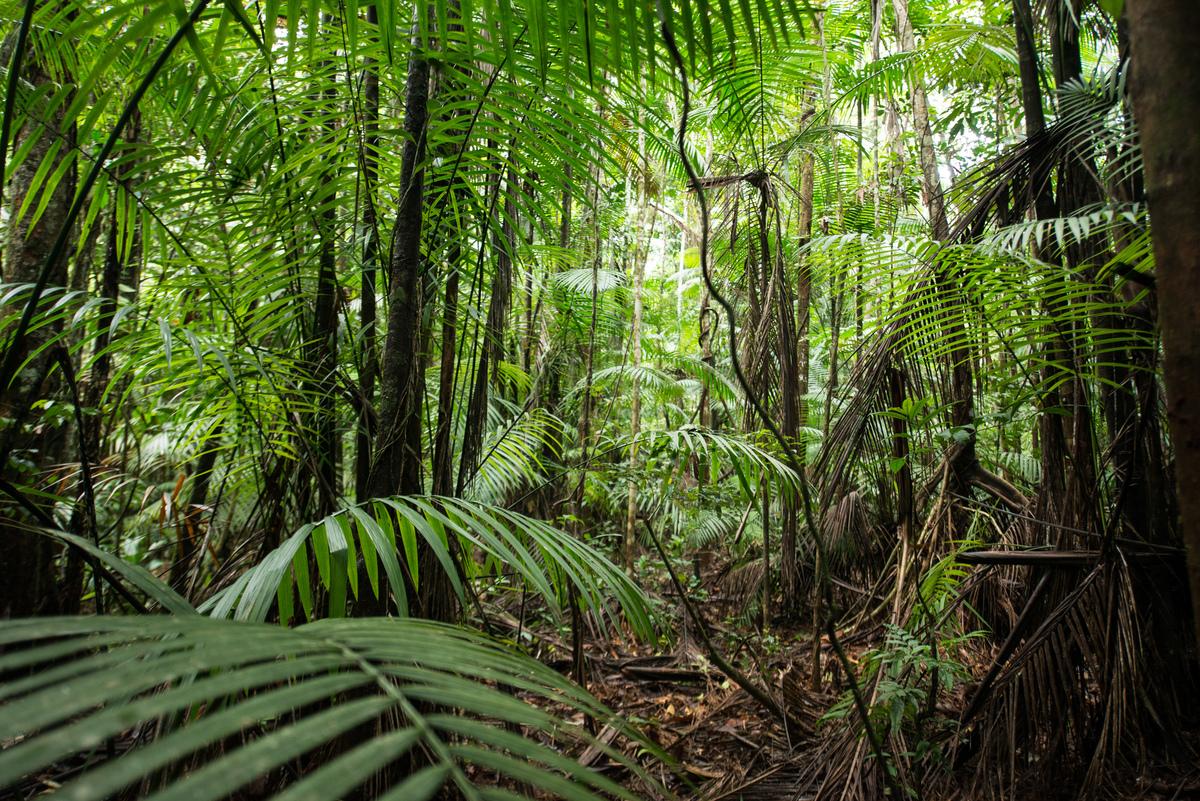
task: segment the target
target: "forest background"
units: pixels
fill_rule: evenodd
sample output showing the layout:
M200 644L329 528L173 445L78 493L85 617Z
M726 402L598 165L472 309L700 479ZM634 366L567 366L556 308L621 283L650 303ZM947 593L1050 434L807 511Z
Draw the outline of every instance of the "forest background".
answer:
M1193 412L1200 210L1194 183L1200 9L1185 0L608 1L261 2L89 4L32 0L5 4L1 310L4 316L0 626L0 785L16 798L60 783L71 796L277 794L311 797L644 797L691 791L659 769L673 760L654 736L615 716L586 691L604 649L661 642L684 668L700 664L743 690L802 755L795 794L1002 794L1069 778L1081 794L1118 793L1151 764L1185 774L1195 749L1195 635L1184 553L1200 499L1200 417ZM788 676L755 669L704 617L719 611L761 651L786 630ZM542 653L561 673L530 657L533 629L560 644Z

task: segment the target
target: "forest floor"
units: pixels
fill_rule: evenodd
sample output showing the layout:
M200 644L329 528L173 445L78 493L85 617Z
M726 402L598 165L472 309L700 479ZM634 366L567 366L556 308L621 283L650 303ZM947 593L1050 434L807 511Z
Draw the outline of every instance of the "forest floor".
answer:
M660 749L657 754L611 728L564 708L552 710L641 766L646 775L639 777L596 746L569 755L648 801L666 801L665 791L684 801L809 801L828 798L849 801L884 798L879 773L871 768L866 741L852 732L853 710L842 721L828 714L840 701L847 702L845 674L826 637L819 642L822 668L818 690L812 689L812 630L797 621L772 619L764 630L759 617L729 614L736 601L722 593L723 573L715 567L693 585L705 588L693 597L708 625L710 636L725 657L784 706L791 721L785 726L709 661L689 629L685 613L662 570L640 576L651 598L677 626L656 644L638 642L611 624L602 629L589 616L584 651L588 668L587 690ZM523 644L536 658L567 675L572 669L570 634L519 594L481 597L492 634ZM908 791L911 797L937 801L1003 798L1054 801L1098 796L1081 794L1077 777L1083 772L1055 766L1051 775L1033 773L1010 792L976 782L970 765L957 772L928 768L923 792ZM1099 796L1118 801L1161 801L1200 797L1200 767L1185 767L1143 753L1144 771L1115 774ZM17 796L0 791L2 797L29 797L55 791L67 780L134 747L143 733L133 730L97 752L76 755L24 783ZM884 627L867 625L838 634L847 656L856 665L883 641ZM287 780L281 775L242 789L230 798L247 801L270 798ZM938 698L937 713L946 721L956 721L964 706L965 688L960 686ZM470 765L465 769L474 782L487 785L493 778L486 770ZM1192 753L1200 753L1195 732L1179 733ZM988 670L988 663L965 666L977 680ZM949 751L948 737L936 746Z
M570 719L636 761L665 788L680 798L698 801L802 801L819 798L882 798L879 776L865 766L868 746L830 713L840 699L850 701L841 666L825 635L820 644L822 671L818 690L811 689L812 631L797 622L775 619L766 627L727 617L728 607L717 584L722 574L715 570L702 578L709 591L699 605L713 639L729 660L782 703L792 721L787 727L710 663L688 629L685 613L663 575L659 592L650 595L667 609L680 628L657 645L639 643L616 632L593 631L584 647L589 667L588 689L619 716L635 726L667 755L665 760L617 736L611 727L600 728L579 714ZM1055 800L1081 798L1078 781L1068 770L1019 782L1016 793L981 791L969 767L956 773L936 768L923 793L907 790L913 798L938 799L1014 798ZM1116 776L1101 795L1122 801L1200 798L1200 769L1189 769L1151 758L1152 770ZM571 647L548 619L533 625L501 610L491 622L506 634L525 641L541 660L567 674L571 669ZM591 746L576 756L581 763L606 774L645 799L664 799L664 794ZM883 641L884 627L875 625L841 633L840 640L849 659L856 664ZM940 697L937 712L950 722L966 707L964 686ZM988 663L966 666L977 679L988 670ZM829 795L827 780L842 788Z

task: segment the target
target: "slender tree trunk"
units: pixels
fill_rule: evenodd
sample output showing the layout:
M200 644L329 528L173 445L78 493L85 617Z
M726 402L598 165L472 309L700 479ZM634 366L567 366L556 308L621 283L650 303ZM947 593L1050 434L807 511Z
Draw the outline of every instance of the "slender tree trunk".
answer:
M448 262L450 270L445 282L439 374L439 387L437 417L434 439L433 484L432 490L434 495L449 496L454 492L453 471L453 444L451 434L455 388L455 361L458 319L458 300L460 277L461 246L456 244L449 255Z
M603 255L601 237L601 224L596 210L600 192L598 176L592 175L590 189L591 201L588 205L593 210L591 220L594 252L590 253L592 268L591 299L591 313L586 354L586 373L579 417L578 438L580 449L579 473L573 494L572 511L575 517L574 534L579 539L583 539L586 526L586 513L585 502L586 480L591 458L591 420L593 403L592 394L594 375L594 359L598 318L598 270Z
M643 312L644 273L657 216L657 207L650 204L648 173L642 173L637 191L638 205L638 227L635 233L633 276L634 290L630 340L630 366L635 369L631 383L631 435L630 466L635 476L640 462L637 441L640 430L641 405L640 382L637 370L641 365L641 332ZM632 572L636 553L636 532L638 509L638 490L636 478L630 478L623 555L624 566L627 572ZM639 132L639 151L641 165L645 165L645 134L644 129ZM649 225L644 224L647 209L650 213Z
M116 313L122 283L127 283L136 295L136 277L142 254L142 232L139 224L140 210L132 197L122 188L116 188L100 281L100 296L105 302L97 318L96 333L93 349L94 359L90 370L80 381L80 395L85 408L94 409L97 413L84 416L79 438L81 455L91 466L101 464L104 455L102 446L104 422L104 415L99 412L103 396L108 389L112 363L110 328ZM83 586L83 555L76 549L67 549L61 587L61 612L72 615L79 612ZM90 537L86 530L89 518L81 502L72 513L70 530L79 536ZM125 135L126 144L136 147L141 135L141 113L135 111ZM130 172L134 163L123 159L114 169L118 178L124 179ZM81 290L85 288L88 277L82 276Z
M639 463L637 439L640 432L641 398L640 393L640 379L637 371L641 364L641 329L642 325L645 258L641 252L635 252L633 270L633 304L630 339L630 365L634 370L631 386L632 394L630 432L632 444L630 452L630 465L635 476ZM636 553L636 530L638 510L638 489L636 477L631 477L629 484L626 522L623 553L624 565L627 572L632 572ZM647 251L652 229L647 235Z
M936 153L933 141L926 90L923 78L919 71L914 72L912 83L912 96L915 131L918 142L920 163L923 177L923 193L930 217L931 233L934 240L943 241L949 238L949 226L947 221ZM915 35L908 9L908 0L893 0L893 9L895 14L901 53L910 53L916 50Z
M804 453L807 440L798 430L809 425L808 404L810 360L810 331L812 276L807 260L803 259L798 266L797 277L794 371L795 398L791 410L794 415L794 432L799 450ZM799 570L797 562L799 507L800 500L793 491L783 495L785 514L781 531L781 554L780 577L783 614L794 614L799 612ZM802 246L810 240L811 233L815 170L815 158L808 154L801 162L799 233ZM814 607L821 603L814 581Z
M203 560L203 523L209 489L220 450L220 442L223 431L223 423L217 422L203 440L192 477L192 485L184 515L175 562L172 564L169 579L172 588L186 596L189 586L195 584L188 576L199 567L193 564Z
M432 491L435 496L451 496L454 492L454 439L452 435L455 417L456 379L456 359L458 347L459 305L460 278L463 265L465 231L457 224L458 216L454 214L446 215L439 212L438 218L447 220L445 237L450 238L450 248L446 260L443 282L442 329L440 352L437 413L433 440ZM444 160L455 161L465 146L467 111L454 102L464 96L458 70L449 70L444 66L439 66L434 79L436 95L456 110L452 114L458 123L451 136L452 143L443 147L438 155ZM450 33L462 32L460 3L450 0L448 15ZM439 187L445 205L465 199L465 192L447 183ZM442 46L451 47L449 39Z
M810 353L812 274L806 259L800 263L798 272L797 299L798 381L798 392L800 396L799 416L798 420L800 427L809 425L807 396L809 392L810 372ZM799 234L802 244L806 244L811 240L813 212L815 173L815 157L809 153L801 162L801 177L799 223Z
M539 379L538 387L544 386L546 391L541 391L535 401L549 413L547 428L542 443L540 458L544 470L555 476L562 474L557 466L562 463L564 450L564 431L557 413L561 398L561 374L559 363L550 350L550 336L543 323L543 332L539 336L540 350L538 364ZM569 161L564 166L564 182L561 193L561 211L558 246L564 253L570 245L574 185ZM546 519L553 517L555 508L563 497L561 479L553 478L543 483L538 495L538 514Z
M839 345L841 326L841 316L844 304L844 287L836 274L830 280L830 296L829 308L831 332L830 343L830 359L824 406L823 427L823 439L827 440L830 431L833 406L833 399L837 391L839 383Z
M762 524L763 558L762 601L760 613L760 629L765 633L769 625L771 601L771 586L770 533L771 509L771 494L769 477L764 469L760 477L762 493Z
M950 378L948 424L968 434L949 470L948 489L955 494L966 494L968 476L980 469L975 447L973 364L972 351L966 326L966 304L958 278L950 265L938 264L934 281L944 310L943 335L950 345L948 357ZM939 166L933 140L925 85L919 67L914 70L912 81L913 116L919 151L918 155L923 177L923 199L928 209L931 237L936 241L946 241L950 234L941 185ZM900 50L903 54L916 50L915 35L906 0L893 0ZM952 536L965 536L970 522L966 514L957 504L952 519Z
M710 295L705 287L702 297L698 315L699 331L699 341L702 361L711 367L714 363L712 344L716 311L712 308ZM713 424L711 402L711 392L709 379L706 375L702 381L701 393L698 405L698 417L700 426L705 429L711 429ZM708 481L708 467L706 459L701 459L697 472L697 480L702 487Z
M1168 415L1175 452L1175 472L1179 490L1180 530L1187 545L1195 624L1200 638L1200 339L1195 335L1200 328L1200 193L1196 193L1195 176L1200 173L1200 129L1194 123L1200 100L1200 5L1192 0L1126 0L1133 64L1132 94L1143 151L1159 292L1159 319L1162 338Z
M898 563L899 571L895 596L893 623L900 626L903 622L902 611L905 602L904 595L905 576L908 566L907 555L914 545L912 541L914 512L913 505L913 490L909 448L909 434L906 420L896 417L892 419L893 443L892 457L903 462L896 474L897 496L898 537L902 546L902 555ZM892 408L901 408L906 398L905 375L899 368L891 368L889 372L889 386Z
M1013 0L1013 19L1017 45L1026 136L1030 138L1040 136L1045 129L1041 78L1034 37L1033 18L1029 0ZM1068 461L1061 415L1044 413L1038 421L1041 437L1042 491L1039 495L1039 513L1057 521L1062 516L1059 507L1064 494L1063 465ZM1051 331L1046 345L1047 355L1044 370L1047 385L1053 386L1042 398L1043 406L1058 407L1062 405L1056 375L1064 369L1061 365L1067 362L1060 339ZM1034 202L1038 220L1049 220L1058 215L1052 190L1047 180L1040 188ZM1042 251L1037 254L1044 262L1056 258L1055 254ZM1043 297L1043 303L1051 310L1057 306L1055 301Z
M376 421L374 404L378 362L377 329L377 296L376 289L379 266L378 221L375 208L375 188L378 172L377 166L379 141L378 130L380 105L378 68L374 59L366 58L364 66L363 113L363 142L361 156L364 203L362 217L364 235L360 306L362 365L360 377L361 406L356 437L355 495L360 504L369 497L368 484L370 473L372 440ZM378 25L377 5L367 6L367 21L374 31Z
M314 374L313 388L320 402L314 416L313 458L317 485L317 516L323 517L333 512L337 505L339 461L337 422L337 388L335 375L337 364L337 344L336 209L336 196L332 176L326 172L321 176L314 203L317 208L325 207L316 215L319 237L318 273L310 356L310 364ZM329 88L323 94L322 110L328 115L332 115L335 106L336 90ZM317 134L331 145L335 134L331 116ZM322 73L336 68L331 63L322 62ZM331 23L331 18L323 14L326 26Z
M512 226L517 211L512 195L517 192L517 173L510 166L505 181L508 187L505 203L505 212L499 223L499 233L493 238L496 255L496 270L493 280L487 317L482 336L473 386L469 397L456 491L460 496L477 468L488 404L488 382L503 357L505 328L511 293L513 259L516 233Z

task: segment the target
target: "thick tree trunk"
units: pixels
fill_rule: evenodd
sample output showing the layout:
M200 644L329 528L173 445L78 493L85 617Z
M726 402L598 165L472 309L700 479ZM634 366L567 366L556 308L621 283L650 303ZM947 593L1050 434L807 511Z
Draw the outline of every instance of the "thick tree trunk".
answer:
M14 171L6 197L10 199L10 214L2 280L7 283L34 283L64 223L76 187L74 166L61 176L56 173L74 138L73 128L64 129L63 112L69 102L50 102L44 97L14 137L13 152L31 148ZM9 387L0 387L0 414L6 422L0 456L8 464L0 465L0 472L6 480L19 485L37 483L45 449L44 435L24 433L34 403L39 400L54 357L48 345L61 331L61 322L32 327L19 345L24 365ZM0 512L0 619L56 613L58 604L54 562L58 550L48 538L27 529L24 513L5 501ZM34 42L47 40L31 35L23 77L28 90L70 91L53 88L70 84L70 75L50 75ZM47 287L64 287L68 283L66 254L52 266ZM18 472L16 458L35 465L33 473ZM42 201L47 204L37 223L33 223L34 212ZM38 171L48 161L48 168L43 177Z
M1200 338L1195 334L1200 328L1200 194L1196 191L1195 176L1200 173L1200 129L1194 123L1200 100L1200 5L1193 0L1126 0L1133 64L1132 94L1143 151L1159 292L1159 318L1164 354L1163 366L1179 494L1181 532L1187 545L1195 624L1200 628Z
M421 258L420 248L423 222L423 171L416 168L423 159L429 76L429 62L415 55L409 61L406 95L404 128L405 138L401 154L401 176L397 214L392 233L388 327L381 364L379 418L370 488L371 496L382 497L398 494L417 494L421 492L421 398L418 389L420 322L422 309Z
M442 329L440 348L437 411L433 442L432 473L432 494L440 496L451 496L455 489L453 468L455 449L453 433L455 414L459 313L459 296L466 232L460 228L455 214L446 215L443 208L438 214L438 219L446 221L444 234L440 231L434 233L449 239L450 245L441 282L443 286ZM453 102L464 98L458 70L448 70L444 65L438 67L434 78L435 96L449 102L444 104L456 108L451 117L460 124L437 154L444 160L456 160L465 144L467 111ZM444 206L465 200L465 194L460 188L452 187L447 179L431 193L441 195ZM447 10L450 20L460 20L460 8L457 0L452 0ZM449 26L450 32L460 32L463 26L452 21ZM450 47L447 40L442 46Z
M317 516L323 517L334 512L339 494L338 477L340 464L337 425L337 386L335 374L337 365L336 264L336 225L335 192L331 174L323 174L313 205L326 207L318 216L317 223L320 241L315 305L310 346L310 365L314 372L312 388L318 400L313 420L314 434L312 438L313 451L310 455L313 465L318 499ZM327 111L332 112L333 100L332 91L326 93ZM334 135L331 122L323 132L330 139Z
M1026 137L1034 136L1045 129L1043 102L1040 81L1040 73L1030 0L1012 0L1013 12L1013 21L1017 46Z

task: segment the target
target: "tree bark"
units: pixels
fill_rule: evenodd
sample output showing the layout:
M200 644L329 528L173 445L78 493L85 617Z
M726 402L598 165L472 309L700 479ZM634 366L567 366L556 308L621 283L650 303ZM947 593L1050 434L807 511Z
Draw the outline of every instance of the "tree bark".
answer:
M362 360L359 384L361 399L356 444L355 497L361 503L369 498L368 483L370 475L372 438L376 424L374 404L378 363L376 322L377 318L377 299L376 286L379 269L378 224L374 202L377 173L378 125L380 104L378 71L375 60L367 58L364 65L363 136L361 159L365 201L363 205L362 222L364 234L360 304ZM375 5L367 6L367 21L369 26L378 27L378 11Z
M1133 62L1132 94L1143 152L1159 293L1159 318L1164 354L1163 369L1167 395L1167 411L1174 448L1180 512L1179 526L1188 549L1188 567L1195 619L1200 639L1200 339L1195 335L1200 328L1200 194L1196 191L1195 176L1200 173L1200 130L1194 122L1200 99L1200 5L1193 0L1128 0L1126 4Z
M458 318L458 300L460 277L461 246L455 244L448 258L449 273L445 281L439 375L439 384L437 418L433 444L434 452L433 464L432 489L434 495L449 496L454 492L453 471L453 441L451 436L455 383L455 364Z
M812 283L812 273L806 261L802 261L798 270L797 293L798 388L800 399L798 423L801 427L809 425L807 396L809 392L810 368L810 328ZM799 220L799 233L801 244L806 244L811 240L815 183L815 157L810 154L802 159Z
M450 219L456 221L447 226L450 245L441 282L443 286L442 329L439 370L437 410L433 441L432 474L432 494L440 496L451 496L455 490L453 469L455 446L453 434L456 389L456 360L458 348L459 294L466 233L457 222L457 215L451 214ZM464 98L459 71L439 64L434 77L435 96L450 101L444 105L455 106L454 101ZM465 120L470 113L460 107L452 113L452 118L461 124L449 136L450 141L440 146L438 155L444 160L456 161L464 147L467 134ZM448 177L431 194L442 196L443 205L450 205L457 201L465 201L465 192L459 187L451 186ZM462 32L461 11L457 0L451 0L447 10L450 33ZM445 219L446 215L440 210L437 218ZM442 47L451 47L448 37Z
M75 166L70 166L62 177L56 173L74 141L74 127L64 127L63 111L70 102L52 102L45 97L14 136L13 151L20 153L25 146L30 148L23 161L15 167L9 190L10 212L3 278L4 283L36 283L44 262L65 222L75 189ZM0 387L0 417L5 418L0 474L11 483L25 485L39 481L47 435L26 433L33 404L41 398L46 379L52 368L53 354L49 344L61 331L61 322L32 327L21 342L7 345L21 348L23 366L9 387ZM0 619L56 613L58 604L54 562L59 550L49 539L28 529L25 513L5 501L0 512ZM52 93L71 83L70 75L51 75L36 44L51 41L48 37L31 36L24 64L24 81L30 92L48 88ZM66 253L52 267L47 287L65 287L68 279ZM33 216L41 201L47 204L35 225ZM44 182L38 170L48 161ZM21 463L34 465L31 473L20 468ZM28 201L26 213L19 212Z
M643 248L638 248L634 255L633 274L633 305L631 325L630 366L635 370L631 383L632 404L631 409L630 436L633 443L630 450L630 465L635 474L639 464L637 440L640 429L641 400L639 375L636 371L641 365L641 333L643 310L643 299L645 256L642 252ZM633 570L636 551L636 531L638 508L638 487L636 477L631 477L629 484L627 511L623 553L623 560L627 573ZM651 231L646 233L647 241L644 250L648 251L649 241L652 234L653 221ZM639 241L642 234L638 232Z
M912 84L912 96L915 130L918 141L920 165L922 170L924 199L929 212L932 238L942 242L949 238L949 228L946 215L937 159L929 118L928 100L923 78L918 71L914 73ZM910 53L916 49L915 35L908 9L908 0L893 0L893 9L895 14L901 53Z
M317 499L316 516L323 517L332 513L337 505L338 490L339 454L337 424L337 344L336 209L336 191L332 175L326 172L321 175L318 188L312 201L318 212L315 219L319 240L318 271L312 329L307 350L312 379L309 397L315 394L317 402L312 417L312 434L309 458L313 472ZM314 133L315 137L329 145L335 135L332 114L335 108L336 90L328 87L323 93L321 108L327 117ZM329 62L320 62L320 69L323 74L336 68ZM322 14L324 27L331 25L331 17Z
M187 597L189 586L194 586L195 582L188 579L194 561L203 560L203 534L202 529L206 501L220 447L220 442L223 431L223 423L217 422L202 441L192 480L192 484L183 521L183 528L179 533L176 557L169 574L169 582L173 589Z
M109 218L108 235L100 281L100 297L105 301L97 317L91 370L80 380L79 389L83 407L96 411L83 417L79 438L80 458L92 466L101 464L104 456L102 445L105 416L100 413L101 402L109 386L112 360L110 329L116 313L122 283L132 288L130 301L135 300L142 253L142 234L139 224L140 214L135 199L120 185L132 169L132 161L123 160L114 168L118 186L114 188L114 202ZM60 613L78 614L81 606L84 557L78 549L66 550L60 589ZM87 530L90 517L80 502L72 512L69 529L78 536L92 538ZM136 148L141 135L141 112L135 111L125 134L126 143ZM71 280L79 282L78 290L86 289L89 275L74 275ZM100 228L98 219L92 226ZM77 262L75 272L81 272Z
M459 471L456 486L456 494L461 496L477 469L487 413L489 380L503 358L504 350L504 337L509 303L511 298L512 270L516 233L512 225L517 213L513 195L518 192L516 171L510 166L505 179L508 189L505 201L505 207L494 242L496 257L496 270L493 278L488 313L482 335L473 386L468 401ZM515 155L510 153L509 164Z
M409 61L406 91L405 113L398 209L392 233L388 326L381 363L379 421L370 486L371 495L378 497L421 493L421 399L418 389L420 322L422 309L421 258L420 248L423 223L423 170L417 168L424 156L429 76L429 62L414 54Z
M810 358L810 328L812 285L812 274L806 259L800 261L797 273L797 290L795 330L795 373L794 430L798 448L804 452L807 438L799 435L799 429L809 425L808 405ZM798 543L799 506L800 500L794 492L784 493L785 517L781 531L781 553L780 578L783 614L797 613L799 604L799 569L796 558ZM799 231L801 245L807 244L811 237L815 175L815 159L810 153L801 160ZM814 584L814 606L819 605L820 600Z
M380 372L378 429L369 488L372 497L422 494L422 408L421 353L423 294L420 275L424 201L424 175L419 166L424 158L430 69L428 61L420 57L421 43L414 32L414 51L409 61L406 88L404 130L398 207L392 234L388 323ZM450 580L428 547L419 548L420 593L413 594L409 612L414 616L443 621L455 619L457 612ZM382 604L376 609L369 593L362 593L366 613L382 614Z

